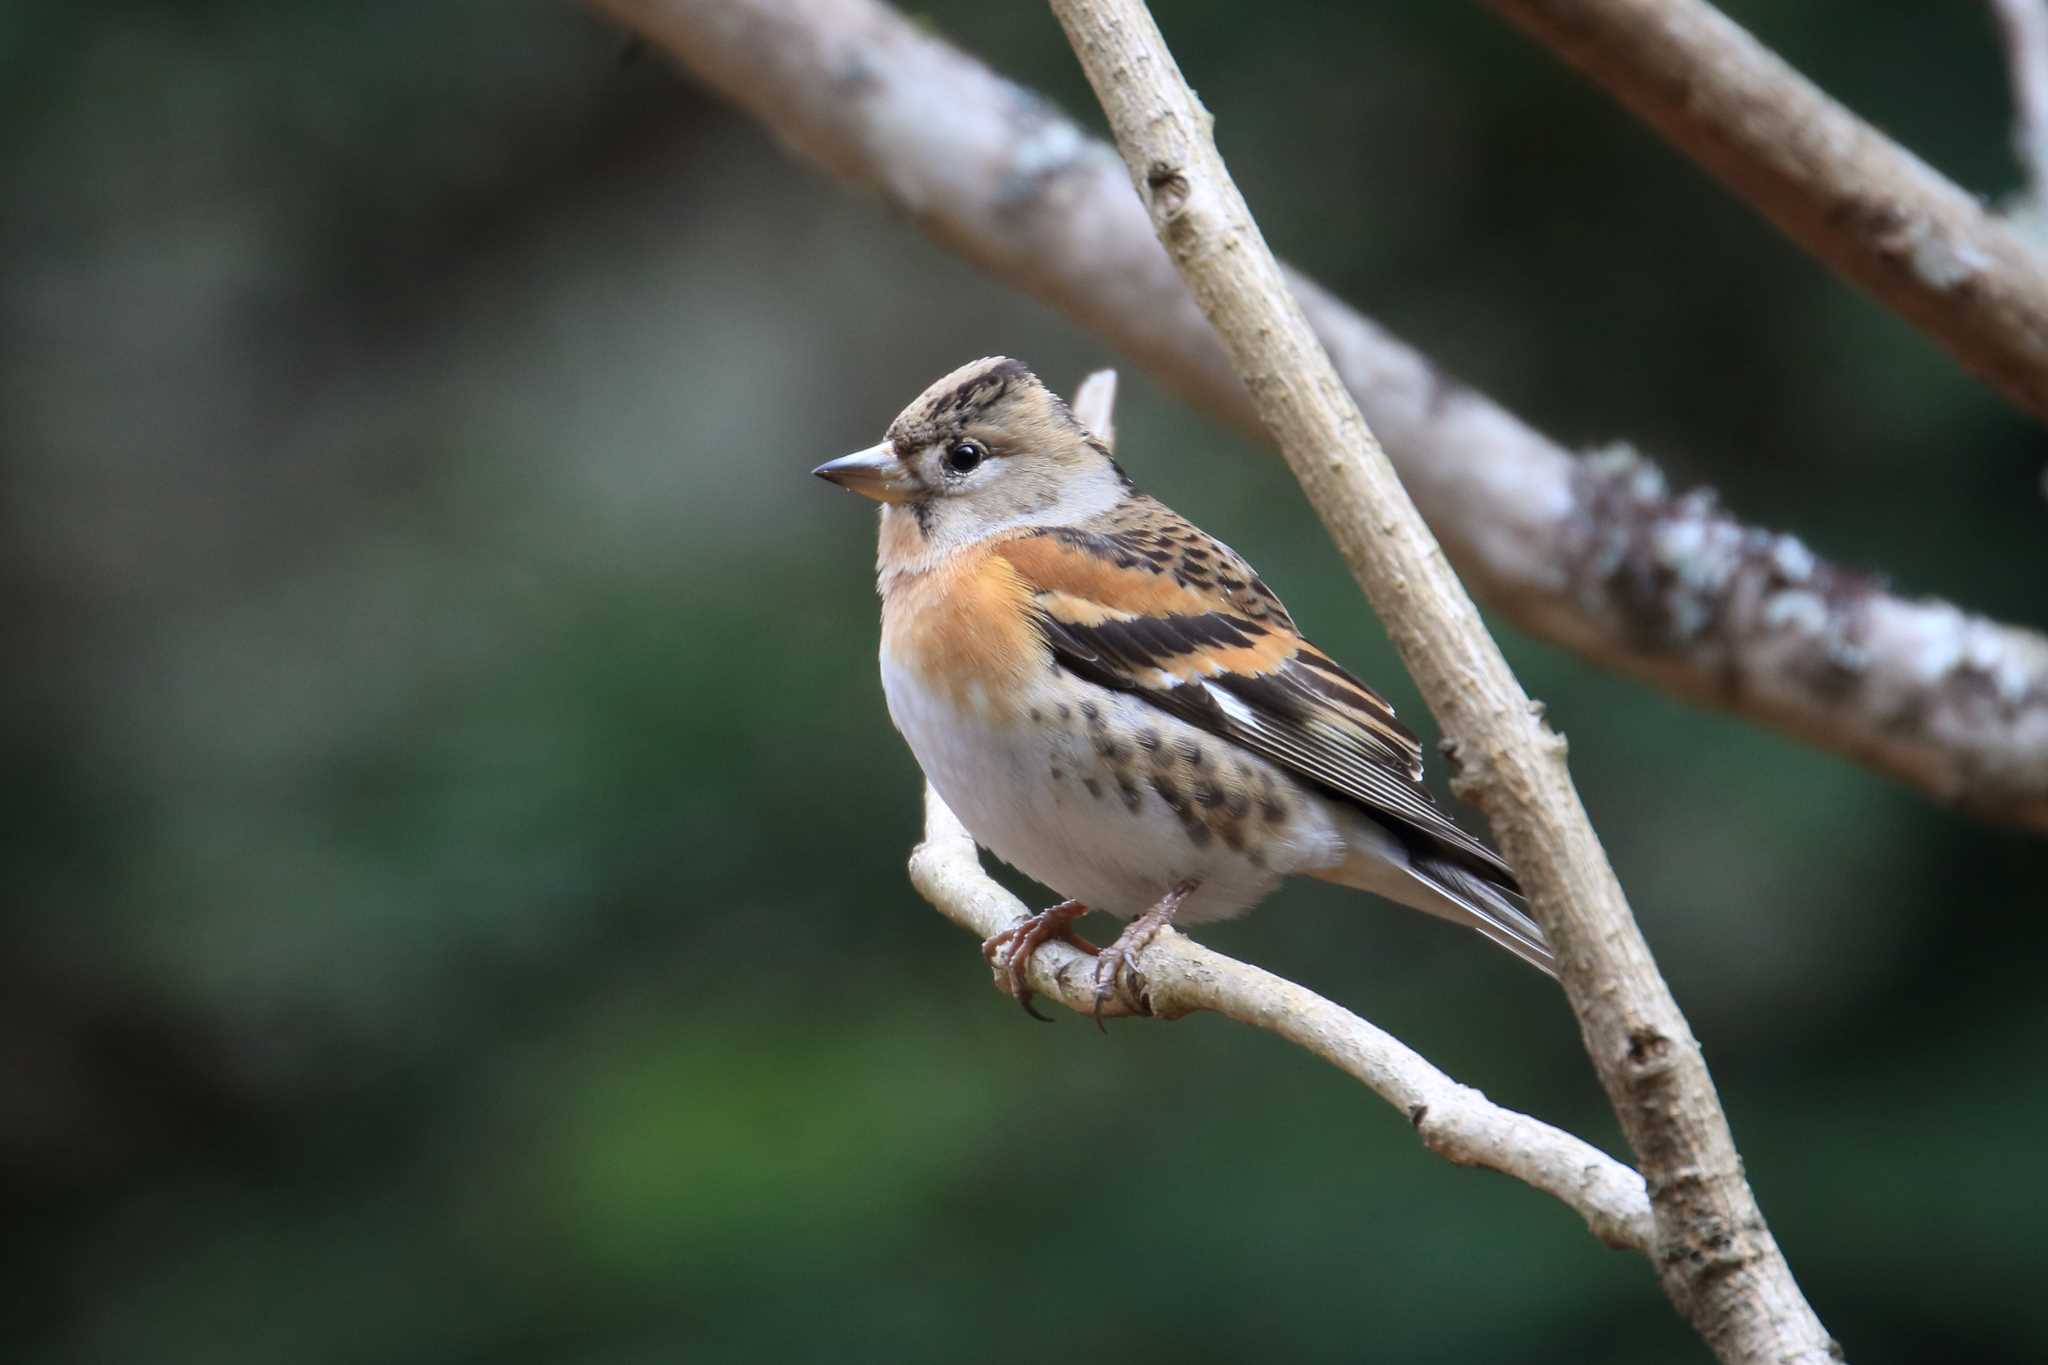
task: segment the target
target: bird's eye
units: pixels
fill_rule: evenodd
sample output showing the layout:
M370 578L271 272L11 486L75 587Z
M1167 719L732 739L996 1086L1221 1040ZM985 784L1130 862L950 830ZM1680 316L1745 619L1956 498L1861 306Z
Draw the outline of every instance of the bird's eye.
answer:
M970 472L982 462L986 454L984 448L976 442L969 440L963 440L952 445L947 452L946 461L947 466L953 473L962 474Z

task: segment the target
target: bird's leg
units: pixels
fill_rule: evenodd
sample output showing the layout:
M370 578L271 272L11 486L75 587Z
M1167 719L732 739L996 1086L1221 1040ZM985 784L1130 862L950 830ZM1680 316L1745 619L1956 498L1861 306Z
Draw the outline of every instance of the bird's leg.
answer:
M1151 942L1160 930L1170 925L1180 908L1201 884L1199 879L1186 879L1177 884L1151 908L1131 922L1114 942L1098 953L1095 984L1094 1017L1099 1029L1103 1029L1102 1010L1104 1000L1123 992L1125 1002L1135 1013L1150 1013L1144 1001L1142 976L1136 968L1131 956ZM1124 993L1127 981L1132 988Z
M1100 952L1095 946L1071 930L1073 921L1088 912L1088 906L1076 900L1067 900L1039 912L984 940L981 951L993 971L1001 957L1009 991L1018 1001L1027 1014L1044 1022L1052 1021L1036 1011L1031 1004L1033 993L1025 980L1025 970L1038 948L1048 940L1061 940L1090 955Z

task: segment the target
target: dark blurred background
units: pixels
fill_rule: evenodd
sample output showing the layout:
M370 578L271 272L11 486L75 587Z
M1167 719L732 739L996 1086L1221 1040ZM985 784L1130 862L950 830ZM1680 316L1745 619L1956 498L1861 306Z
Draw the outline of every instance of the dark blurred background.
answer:
M990 989L973 941L921 904L903 879L920 781L879 699L870 511L807 477L818 460L864 444L939 372L990 351L1030 358L1059 389L1118 356L785 157L764 132L573 4L15 2L0 17L0 420L8 911L0 954L1 1357L30 1362L912 1360L1351 1358L1702 1361L1641 1259L1604 1250L1556 1203L1422 1153L1399 1115L1300 1052L1222 1021L1042 1028ZM1626 437L1756 521L2002 619L2045 627L2043 436L1896 320L1813 265L1600 97L1476 6L1271 3L1164 6L1169 31L1277 248L1462 375L1568 443ZM1818 1310L1860 1361L2011 1359L2045 1353L2042 842L1957 817L1838 760L1650 693L1507 630L1508 655L1569 736L1581 789L1709 1056L1767 1212ZM1318 886L1200 936L1357 1007L1487 1093L1621 1149L1560 995L1533 973L1460 932ZM1730 7L1800 68L1965 186L1994 199L2017 188L2001 59L1980 6L1752 1ZM1281 465L1178 405L1126 366L1119 429L1133 474L1251 557L1317 636L1418 718L1423 708ZM1077 69L1041 7L925 4L934 27L1099 127Z

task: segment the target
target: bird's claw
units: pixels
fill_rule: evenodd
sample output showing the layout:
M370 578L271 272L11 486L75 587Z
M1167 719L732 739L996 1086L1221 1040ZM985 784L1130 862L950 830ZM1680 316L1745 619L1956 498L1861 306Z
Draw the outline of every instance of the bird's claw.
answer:
M1143 974L1137 967L1130 950L1121 940L1098 953L1096 962L1092 1016L1099 1031L1106 1032L1103 1014L1105 1002L1114 998L1131 1014L1149 1015L1151 1011Z
M1033 1007L1034 993L1027 982L1026 973L1031 958L1044 942L1058 939L1089 955L1097 955L1100 949L1071 930L1072 922L1088 911L1086 905L1069 900L1040 911L984 940L982 944L983 957L992 970L1002 972L1005 987L1029 1016L1042 1022L1053 1022Z
M1130 923L1112 944L1097 954L1093 1016L1099 1030L1107 1033L1103 1021L1104 1002L1115 997L1128 1013L1151 1016L1152 1008L1143 973L1138 969L1134 955L1152 942L1171 923L1181 906L1200 886L1199 880L1189 879L1177 883L1153 907Z

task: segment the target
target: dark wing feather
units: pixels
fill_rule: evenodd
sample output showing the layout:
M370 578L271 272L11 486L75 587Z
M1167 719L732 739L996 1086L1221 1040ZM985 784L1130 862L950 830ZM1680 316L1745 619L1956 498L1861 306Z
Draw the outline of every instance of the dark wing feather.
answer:
M1491 849L1447 818L1422 782L1422 746L1383 698L1296 633L1282 609L1253 617L1217 607L1216 595L1182 583L1170 598L1151 593L1144 615L1115 610L1104 602L1133 596L1099 580L1104 567L1121 574L1163 572L1140 556L1134 565L1123 540L1063 532L1004 547L1035 591L1040 628L1058 665L1103 686L1132 694L1165 712L1236 744L1357 805L1397 831L1420 837L1494 884L1517 891L1512 871ZM1233 580L1256 584L1248 568L1214 541Z

